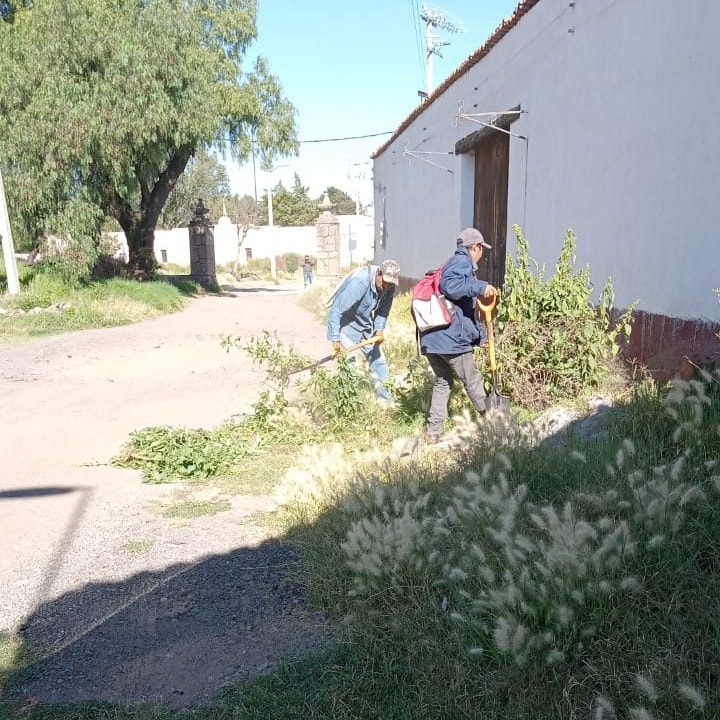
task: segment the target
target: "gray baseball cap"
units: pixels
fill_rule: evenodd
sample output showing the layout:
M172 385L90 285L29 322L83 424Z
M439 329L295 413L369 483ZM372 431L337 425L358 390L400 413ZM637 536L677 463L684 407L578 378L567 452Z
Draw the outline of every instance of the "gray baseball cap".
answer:
M395 260L387 259L382 262L379 268L383 278L387 282L398 286L399 282L400 269L398 264Z
M457 247L468 247L479 244L490 250L492 246L485 241L483 235L476 229L472 227L465 228L458 236L457 241Z

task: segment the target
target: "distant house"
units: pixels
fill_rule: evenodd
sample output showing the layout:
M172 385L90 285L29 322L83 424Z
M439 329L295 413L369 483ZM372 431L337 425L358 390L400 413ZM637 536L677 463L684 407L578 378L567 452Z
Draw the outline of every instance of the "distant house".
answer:
M226 216L222 216L214 227L215 260L218 266L236 262L236 257L241 265L252 259L266 258L292 252L302 255L309 254L314 256L318 253L316 226L253 226L248 230L238 254L238 227ZM363 215L338 215L340 237L339 256L340 267L345 267L353 263L360 263L373 259L373 217ZM190 248L188 227L156 230L154 246L155 256L158 263L169 263L190 267ZM127 258L127 246L124 232L107 233L118 245L120 256Z
M578 235L578 264L590 264L597 285L612 275L619 308L640 301L634 341L636 354L654 369L674 370L685 351L720 359L712 345L713 321L720 321L720 305L712 290L720 285L720 219L717 212L720 187L720 42L720 2L705 0L524 0L492 36L412 113L374 155L376 259L398 258L407 285L444 260L453 250L456 233L465 226L477 226L494 247L483 270L494 283L503 283L506 253L514 251L513 223L523 226L534 257L552 268L568 226Z

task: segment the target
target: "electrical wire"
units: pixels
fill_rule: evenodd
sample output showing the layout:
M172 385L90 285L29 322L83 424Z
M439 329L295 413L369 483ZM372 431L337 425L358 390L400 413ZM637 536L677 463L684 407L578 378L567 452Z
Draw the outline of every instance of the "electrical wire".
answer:
M425 64L424 53L422 47L422 24L418 4L418 0L410 0L413 18L413 25L419 61L421 86L425 87Z
M385 131L383 132L353 136L340 137L303 140L297 141L301 144L315 143L332 142L351 140L369 138L391 134L395 131Z

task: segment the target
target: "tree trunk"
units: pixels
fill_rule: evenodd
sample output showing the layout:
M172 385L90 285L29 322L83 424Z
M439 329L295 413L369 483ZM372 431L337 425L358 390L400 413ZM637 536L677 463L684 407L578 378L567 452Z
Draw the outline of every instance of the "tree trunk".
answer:
M157 264L154 253L154 241L155 227L150 225L144 217L124 228L128 247L128 264L133 274L139 277L151 277L157 269Z
M133 210L127 201L114 190L109 191L106 200L107 206L124 230L128 247L128 263L130 268L138 278L153 276L157 268L157 264L154 253L154 241L155 231L160 215L170 193L176 184L195 148L195 144L188 144L177 149L165 169L153 185L143 175L142 165L136 166L136 176L141 194L140 210Z

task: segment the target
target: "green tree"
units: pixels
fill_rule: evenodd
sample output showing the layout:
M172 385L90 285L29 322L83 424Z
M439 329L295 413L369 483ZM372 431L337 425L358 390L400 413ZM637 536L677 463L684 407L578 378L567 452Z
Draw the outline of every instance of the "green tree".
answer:
M308 196L309 188L302 185L300 178L296 172L293 189L288 191L280 182L273 190L273 206L274 224L282 226L303 226L312 224L317 218L319 214L318 204ZM267 208L267 200L265 199L264 207Z
M338 215L346 215L355 214L356 210L355 201L344 191L334 186L329 186L326 190L329 200L335 205L333 212ZM320 196L319 201L324 197L324 193Z
M162 227L168 228L186 226L192 218L198 199L202 198L204 204L210 211L209 215L211 222L216 223L223 211L223 202L232 218L232 201L228 200L230 194L229 181L226 169L213 153L201 148L188 164L186 169L171 192L158 224Z
M277 155L296 152L295 108L284 98L279 82L269 71L266 61L260 57L250 72L242 72L241 60L256 35L256 0L44 0L27 10L16 5L13 23L0 22L0 154L15 222L32 238L52 230L55 216L68 216L67 206L79 202L84 206L92 204L116 219L127 235L131 265L150 272L154 268L154 232L165 204L190 160L201 148L223 150L241 162L250 155L252 136L261 162L267 167Z

